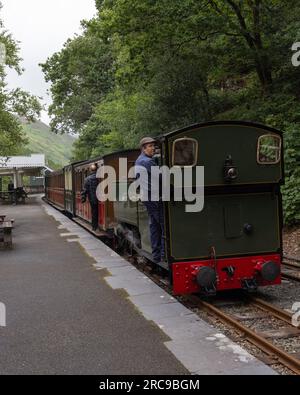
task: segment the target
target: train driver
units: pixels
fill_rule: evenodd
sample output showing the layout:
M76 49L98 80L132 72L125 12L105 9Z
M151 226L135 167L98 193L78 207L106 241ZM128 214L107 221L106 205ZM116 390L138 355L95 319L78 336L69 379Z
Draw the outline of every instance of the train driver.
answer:
M153 259L155 263L158 263L165 260L164 226L164 222L163 205L162 201L151 201L151 191L153 188L157 188L157 185L151 185L151 168L158 165L157 164L154 158L156 145L157 142L153 138L145 137L140 142L141 153L135 163L136 166L140 166L146 168L148 174L147 187L148 192L147 201L142 201L146 208L149 218L150 233ZM143 182L141 179L141 185Z

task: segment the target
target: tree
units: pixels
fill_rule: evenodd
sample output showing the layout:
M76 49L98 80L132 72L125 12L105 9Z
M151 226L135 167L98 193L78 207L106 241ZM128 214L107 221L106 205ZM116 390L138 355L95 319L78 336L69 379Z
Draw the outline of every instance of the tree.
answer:
M45 74L46 81L51 81L51 90L53 102L49 109L49 114L54 116L51 126L53 131L66 133L71 132L78 133L86 122L88 121L93 113L94 108L109 91L113 83L113 61L109 41L103 39L95 27L95 21L91 21L83 23L84 30L83 34L67 41L61 51L51 56L45 63L41 65L42 69Z
M238 67L249 73L252 69L256 72L263 94L269 94L272 89L274 74L278 65L282 60L280 51L285 44L286 28L298 23L297 18L300 7L297 1L284 2L277 0L249 0L245 1L231 0L172 0L162 0L158 1L146 0L126 0L122 1L105 1L100 3L100 14L104 30L107 35L117 34L122 41L122 45L130 45L130 62L137 68L142 64L148 63L155 48L158 53L172 47L179 49L192 44L197 49L199 43L206 41L212 55L216 49L222 50L223 45L232 52L229 66L234 66L234 70ZM237 62L231 62L237 54Z

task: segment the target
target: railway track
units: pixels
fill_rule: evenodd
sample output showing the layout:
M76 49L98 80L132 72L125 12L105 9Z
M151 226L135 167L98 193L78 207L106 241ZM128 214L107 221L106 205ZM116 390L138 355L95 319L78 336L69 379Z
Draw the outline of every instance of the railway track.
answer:
M179 300L187 306L192 309L196 308L211 315L227 327L235 330L246 340L267 356L267 358L262 358L264 362L270 365L280 364L297 375L300 375L300 351L294 354L285 350L284 346L276 344L280 340L298 339L298 345L300 342L300 327L297 328L292 325L292 313L282 309L259 298L248 295L241 299L244 304L239 310L239 314L232 314L225 311L214 302L208 302L201 299L195 295L189 295ZM162 281L162 278L156 274L150 274L150 277L157 283L171 293L171 291L167 281ZM254 320L258 321L265 320L266 330L258 330L251 328L251 323ZM245 317L242 316L247 307L254 308L256 312ZM275 320L279 329L275 330L268 330L272 325L268 323L274 322ZM236 305L242 301L230 302L228 303L221 298L221 304L227 305L230 304Z
M245 299L248 307L250 306L260 311L262 314L256 313L252 314L252 317L244 318L233 313L227 312L224 306L220 307L217 303L204 301L193 295L189 300L193 306L205 311L224 324L234 329L248 341L268 356L270 365L279 363L298 375L300 375L300 355L287 352L284 348L275 344L278 338L286 338L295 337L300 339L300 328L292 327L292 315L288 312L272 305L259 298L250 297ZM244 323L255 320L266 319L274 322L275 318L280 325L284 325L280 330L274 331L268 331L262 332L251 328L251 325Z
M285 350L283 346L279 346L275 344L277 339L284 339L297 338L300 344L300 327L297 328L292 325L292 313L282 309L259 298L247 295L242 301L246 305L240 308L240 314L244 312L246 306L259 310L261 314L257 313L244 317L226 312L220 307L213 302L208 302L201 299L195 295L189 295L179 300L188 307L194 310L195 307L211 315L227 327L230 327L239 333L242 337L261 351L269 358L263 358L263 362L272 365L280 364L288 369L297 375L300 375L300 352L293 354ZM281 328L277 330L257 331L251 328L251 323L254 320L258 321L261 319L267 322L276 321ZM168 285L157 275L149 275L156 283L168 290ZM240 301L225 303L221 298L221 305L237 305ZM250 325L244 323L250 321Z
M294 258L295 257L284 256L283 259L282 265L284 270L282 272L282 277L288 279L300 282L300 259Z

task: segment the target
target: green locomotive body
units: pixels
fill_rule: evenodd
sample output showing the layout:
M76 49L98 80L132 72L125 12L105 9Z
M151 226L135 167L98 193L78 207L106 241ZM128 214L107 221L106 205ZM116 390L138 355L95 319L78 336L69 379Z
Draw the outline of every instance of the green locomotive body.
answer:
M193 174L191 183L187 187L197 192L196 167L204 166L204 209L198 212L186 212L186 201L175 201L174 196L177 185L171 183L171 200L164 203L166 258L166 262L161 264L170 272L175 294L195 292L214 292L220 290L238 288L253 289L260 285L279 284L282 249L282 208L280 186L283 182L283 165L282 134L278 131L262 125L244 122L215 122L191 126L160 137L160 165L169 167L190 168ZM136 202L118 200L115 204L115 216L117 224L131 234L130 239L141 254L151 260L151 247L147 212L142 202Z

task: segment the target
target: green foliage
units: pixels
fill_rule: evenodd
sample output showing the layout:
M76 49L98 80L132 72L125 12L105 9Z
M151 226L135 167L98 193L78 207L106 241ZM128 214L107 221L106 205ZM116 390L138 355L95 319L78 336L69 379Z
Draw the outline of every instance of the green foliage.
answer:
M285 223L290 224L295 224L300 221L300 135L299 124L290 124L285 132L285 154L286 178L285 185L282 189L284 210Z
M24 134L20 125L17 119L11 114L0 107L0 156L6 156L15 155L19 154L22 147L27 141L25 134Z
M0 178L0 191L7 191L8 189L8 185L11 181L11 177L7 176L4 176Z
M80 133L80 138L75 143L74 158L85 159L119 149L137 146L139 139L146 135L156 135L192 123L216 119L248 120L263 123L283 130L287 139L286 170L286 185L283 190L286 223L291 224L299 221L299 162L296 158L300 151L293 133L298 129L300 122L300 69L291 65L291 46L296 41L300 41L299 1L261 0L96 0L98 15L93 20L83 23L84 33L67 41L62 51L54 55L42 66L48 81L52 83L53 104L51 108L53 130L65 132L72 130Z
M14 113L21 117L26 117L27 121L34 122L37 116L39 116L42 109L42 107L37 97L30 94L30 93L23 91L19 88L13 90L7 94L7 100L8 104L7 109L12 113Z

